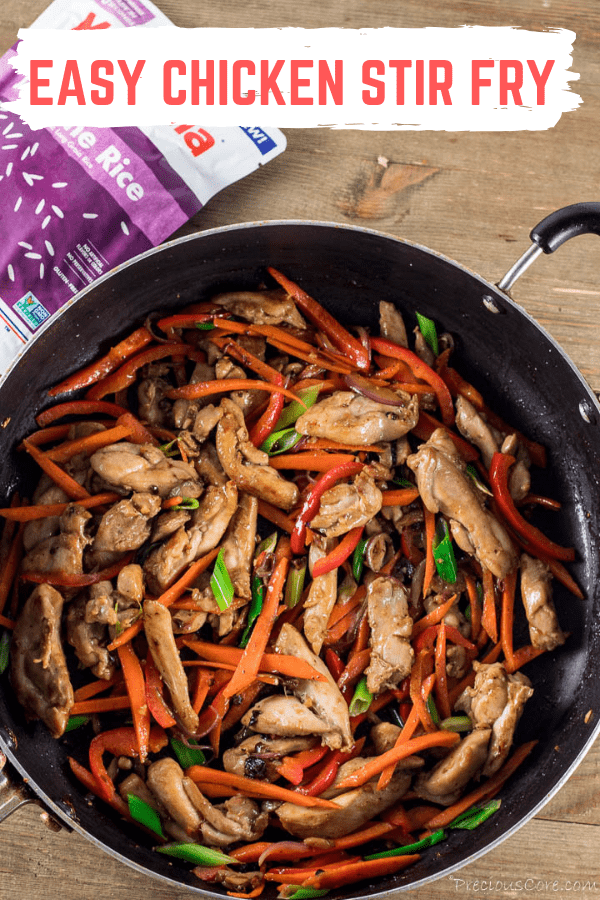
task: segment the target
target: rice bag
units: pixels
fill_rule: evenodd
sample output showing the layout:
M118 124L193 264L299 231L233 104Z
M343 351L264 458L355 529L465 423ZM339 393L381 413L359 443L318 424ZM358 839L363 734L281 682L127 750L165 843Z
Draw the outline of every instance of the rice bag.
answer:
M103 128L58 126L34 131L1 104L14 98L20 77L9 62L17 53L14 46L0 60L0 374L5 372L35 334L70 298L117 264L159 244L199 211L214 194L269 161L285 149L285 137L277 128L245 127L214 127L185 123L165 126ZM149 0L54 0L30 27L85 29L165 26L173 23Z

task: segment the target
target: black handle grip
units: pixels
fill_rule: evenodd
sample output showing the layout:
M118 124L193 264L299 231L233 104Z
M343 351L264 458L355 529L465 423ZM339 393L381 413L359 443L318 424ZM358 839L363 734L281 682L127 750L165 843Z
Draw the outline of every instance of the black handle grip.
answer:
M582 234L595 234L600 236L600 202L582 202L559 209L549 215L533 228L530 234L531 240L541 248L545 254L550 254L567 241Z

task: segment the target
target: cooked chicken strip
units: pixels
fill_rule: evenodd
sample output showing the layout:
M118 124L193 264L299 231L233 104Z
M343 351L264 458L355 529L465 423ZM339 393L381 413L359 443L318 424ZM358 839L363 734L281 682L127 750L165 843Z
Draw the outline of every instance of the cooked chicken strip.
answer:
M354 528L368 523L375 517L382 507L382 493L376 485L371 471L366 467L350 483L336 485L323 493L318 512L311 522L311 528L321 530L328 538L344 534Z
M268 735L275 735L286 737L319 735L324 737L330 733L330 726L313 712L297 698L292 696L272 695L261 700L252 707L242 718L242 724L255 731Z
M267 454L257 449L250 441L242 412L237 405L226 397L220 402L224 413L217 426L216 435L216 446L219 459L225 471L241 490L260 498L282 509L289 510L297 503L299 493L296 485L286 479L277 471L269 466L269 458Z
M226 292L217 295L210 300L225 308L230 312L256 324L278 324L285 323L300 329L306 329L306 323L298 311L292 298L282 289L277 289L271 290Z
M385 688L393 688L410 673L414 657L414 652L410 644L413 622L408 612L408 593L404 586L396 579L383 575L371 581L367 588L368 617L371 628L370 642L372 650L371 660L366 671L368 690L375 695Z
M392 302L380 301L379 306L379 319L381 336L386 338L403 347L408 348L408 341L406 329L402 315Z
M491 732L489 726L475 730L460 741L441 762L436 765L431 772L421 774L415 782L414 789L419 797L446 806L453 804L458 800L467 784L481 769L487 758Z
M502 436L486 422L483 417L468 400L459 395L456 400L456 424L459 431L480 450L485 467L489 468L494 453L498 451L502 442ZM512 468L509 474L509 490L512 496L516 501L521 500L529 493L531 482L529 470L524 460L519 459Z
M256 498L242 493L239 504L230 521L222 543L223 559L232 581L236 596L247 600L251 600L251 570L254 553L258 510L258 502Z
M533 646L546 650L552 650L566 641L566 634L560 629L552 596L552 575L548 565L523 553L520 560L521 576L521 595L529 625L530 639Z
M440 512L461 524L466 530L478 561L499 578L503 578L516 567L517 559L515 549L506 531L494 515L482 506L471 479L465 472L465 464L447 432L441 428L435 430L427 442L408 458L407 465L416 473L419 492L428 510L434 513Z
M157 601L147 599L144 603L144 628L149 647L156 666L169 691L175 713L184 729L191 734L197 731L199 719L190 702L188 681L174 637L169 609Z
M288 655L295 656L306 661L326 678L326 682L297 679L294 688L295 694L314 711L316 715L328 725L329 733L323 736L322 742L333 749L349 750L355 745L349 719L348 706L325 664L309 647L299 632L290 623L285 623L282 627L275 646L276 651Z
M162 542L172 535L189 522L191 518L191 512L181 508L181 510L166 510L155 518L152 525L152 530L150 538L152 544Z
M144 564L144 569L150 590L158 595L164 591L184 570L188 565L214 548L220 541L236 509L238 494L236 487L232 482L227 482L224 487L208 487L198 508L193 513L190 528L182 527L170 537L168 541L150 553Z
M275 782L280 776L276 765L284 757L310 748L315 745L316 737L271 738L261 735L256 735L246 739L239 744L225 751L223 755L223 766L226 771L246 777L264 781Z
M22 570L28 572L32 571L49 572L64 572L70 574L81 574L83 570L83 552L87 545L91 542L91 538L85 533L85 527L92 517L91 513L74 504L67 507L59 518L60 533L45 539L33 547L22 561Z
M304 604L304 634L315 654L320 653L327 631L327 627L330 615L337 598L337 587L338 573L336 568L328 573L312 578L307 597ZM308 559L309 570L312 575L312 569L316 561L323 558L333 549L334 543L333 539L328 539L316 534L309 550Z
M139 445L126 442L120 442L95 451L90 460L91 468L109 484L132 491L157 493L160 497L165 498L174 490L181 490L182 496L197 497L202 493L202 485L193 466L182 461L166 457L160 449L149 444Z
M68 605L66 627L67 640L73 647L80 664L84 668L89 668L98 679L109 679L115 672L115 662L106 647L108 640L107 624L113 624L118 620L113 606L97 602L98 594L97 590L98 585L91 585L89 599L84 593ZM100 597L105 598L104 592Z
M11 643L11 680L17 700L23 706L28 717L43 719L54 738L58 738L64 733L74 701L73 691L60 638L60 625L63 606L63 596L48 584L40 584L26 601L15 625Z
M377 791L377 780L335 797L335 802L341 809L335 810L312 808L304 808L288 802L282 804L275 812L285 829L299 839L317 836L330 839L341 837L358 829L403 797L410 785L411 775L401 770L396 770L387 788Z
M489 777L498 770L508 755L514 736L515 729L527 700L533 693L529 679L521 673L507 674L503 663L484 664L474 661L473 666L476 672L474 687L465 689L456 702L455 709L464 711L471 719L476 729L492 726L492 734L486 762L482 772L485 777Z
M302 434L357 445L365 445L383 441L395 440L406 434L416 425L419 415L418 398L398 389L397 395L404 400L404 406L392 407L372 400L350 391L337 391L331 396L317 403L299 417L295 425L296 430Z
M107 512L102 516L93 544L94 550L106 550L122 552L137 549L149 538L151 528L150 519L157 515L161 507L161 500L157 495L148 493L133 493L130 499L125 499L113 504Z
M202 817L190 799L183 785L185 774L174 758L164 757L151 764L147 771L147 785L158 800L167 811L171 818L183 828L189 836L194 837L199 833Z

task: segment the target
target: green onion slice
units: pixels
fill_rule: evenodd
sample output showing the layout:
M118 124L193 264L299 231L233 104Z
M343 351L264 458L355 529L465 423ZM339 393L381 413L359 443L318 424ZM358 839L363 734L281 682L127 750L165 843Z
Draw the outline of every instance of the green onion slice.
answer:
M406 478L398 476L391 480L391 483L400 487L405 488L415 488L415 484Z
M179 510L193 510L199 508L199 501L194 498L183 497L181 503L176 505L172 507L172 509Z
M424 338L434 353L436 357L439 355L439 345L436 327L434 321L417 312L415 313L420 330Z
M473 830L493 815L500 807L501 803L501 799L493 799L484 804L472 807L454 819L448 826L448 828L456 828L469 830Z
M481 480L479 474L473 464L468 464L466 468L467 473L471 478L479 490L488 495L493 496L492 492Z
M300 434L292 427L281 430L277 430L268 436L259 449L266 452L271 456L275 456L290 450L302 439L303 435Z
M446 839L447 835L443 829L439 829L428 836L412 844L395 848L391 850L378 853L364 857L365 860L369 860L402 855L411 854L436 844Z
M229 864L239 864L239 861L215 849L210 848L194 843L173 843L155 848L158 852L194 863L203 866L219 866Z
M202 750L198 748L190 747L178 740L171 737L170 742L172 749L176 756L181 767L185 769L193 765L204 765L206 762L206 757Z
M300 560L296 560L291 564L286 583L285 594L285 602L287 607L291 609L298 605L302 597L307 567L305 558Z
M354 551L352 559L352 573L355 580L359 583L364 567L364 561L365 549L369 538L362 538L359 542Z
M11 636L10 632L5 630L0 637L0 674L4 673L8 667L9 663L9 653L11 640Z
M464 716L451 716L441 721L439 724L440 729L448 731L459 732L464 732L472 730L472 720L466 715Z
M207 331L212 330L216 327L214 323L210 322L198 322L194 325L197 329Z
M284 408L275 426L275 431L279 431L293 425L300 416L304 412L316 403L321 386L320 383L298 391L297 396L303 401L301 403L294 401Z
M365 713L369 708L373 699L373 696L367 687L367 680L366 676L362 676L356 687L355 691L349 706L349 713L351 717Z
M437 571L441 578L449 583L455 583L457 579L458 574L454 550L447 523L442 519L437 527L432 546Z
M127 800L130 814L134 820L149 829L160 837L164 837L160 819L156 811L143 800L135 794L127 793Z
M292 894L286 893L285 896L288 900L311 900L311 898L323 897L329 893L329 889L320 889L308 887L303 887L294 885L290 885L289 888L297 888Z
M432 695L429 695L426 702L426 705L431 717L434 724L440 724L440 717L436 707L435 702Z
M76 730L76 729L85 725L89 722L91 717L88 715L76 715L69 718L65 729L65 733L67 733Z
M266 554L274 553L275 551L278 539L278 532L273 532L270 536L264 539L258 546L255 552L254 559L257 559L263 552Z
M255 574L252 580L252 598L248 614L247 623L239 643L240 648L246 648L252 628L262 609L265 593L265 587L260 577Z
M159 445L159 448L167 458L172 458L179 454L179 449L177 437L169 442ZM174 449L174 444L176 446Z
M226 610L230 605L233 599L234 593L234 588L223 558L223 549L221 549L216 559L213 574L210 580L210 585L218 606L221 611Z

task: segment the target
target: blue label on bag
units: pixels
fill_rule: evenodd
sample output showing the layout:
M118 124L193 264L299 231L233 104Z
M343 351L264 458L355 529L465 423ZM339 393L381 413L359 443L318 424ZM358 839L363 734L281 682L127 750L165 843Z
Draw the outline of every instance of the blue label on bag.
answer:
M49 312L35 296L32 292L28 292L20 300L15 303L13 308L26 322L31 328L35 329L41 325L50 316Z
M276 142L260 128L257 126L250 126L246 127L240 126L241 130L249 137L258 148L262 156L265 155L270 151L276 147Z

